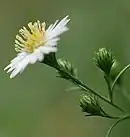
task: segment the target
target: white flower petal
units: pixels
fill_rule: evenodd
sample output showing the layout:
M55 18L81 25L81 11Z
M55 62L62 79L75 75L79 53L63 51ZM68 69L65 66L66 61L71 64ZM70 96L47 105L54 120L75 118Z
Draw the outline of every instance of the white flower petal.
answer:
M22 73L27 66L29 64L33 64L37 62L35 61L42 61L42 60L44 56L42 52L41 54L41 50L38 50L37 48L37 50L30 54L26 54L26 57L25 54L22 53L17 55L18 56L14 58L10 63L4 70L7 70L8 69L7 73L11 72L10 78L11 78L15 77L18 73Z
M16 56L15 58L11 60L10 64L6 67L5 66L4 70L8 70L6 69L12 68L19 62L28 55L26 54L28 53L23 52L25 53L21 53L17 54L17 58ZM7 72L8 74L8 71ZM10 72L10 71L9 70L9 72Z
M60 20L56 20L54 24L52 24L48 27L47 31L52 31L58 22Z
M15 66L15 68L11 74L10 77L11 78L15 77L18 73L22 73L27 66L29 62L26 57L25 59L24 59Z
M14 67L10 67L7 72L8 73L14 70L16 68Z
M57 48L56 47L46 46L42 46L44 47L40 47L39 50L44 54L48 54L52 52L56 52L57 50Z
M46 43L45 42L44 46L56 46L58 41L61 39L58 37L51 39Z
M69 21L71 20L67 18L69 17L67 16L64 18L58 23L58 21L57 21L53 24L50 25L48 29L47 29L45 33L46 39L46 45L49 45L50 40L55 39L53 38L57 38L55 40L55 44L54 42L52 46L55 45L57 45L57 41L59 40L58 37L60 35L64 32L68 30L67 26L66 26Z
M11 78L15 77L19 72L19 71L15 69L11 74L10 77Z
M10 64L4 68L4 71L10 68L11 66L11 64Z
M11 63L15 64L16 63L18 62L23 58L28 55L26 52L20 52L22 53L18 53L17 56L18 57L15 57L12 61L11 59Z
M41 52L40 47L36 49L35 52L35 53L37 57L37 61L42 61L44 58L44 54Z
M35 53L33 53L29 55L28 58L30 64L35 64L37 60L37 54Z
M38 61L41 61L39 62L43 61L44 57L44 54L41 52L40 51L38 55L37 53L37 57Z

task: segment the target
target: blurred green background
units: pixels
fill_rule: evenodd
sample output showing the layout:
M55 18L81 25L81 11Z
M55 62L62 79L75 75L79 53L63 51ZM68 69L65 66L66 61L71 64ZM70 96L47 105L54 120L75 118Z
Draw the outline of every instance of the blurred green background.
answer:
M85 118L79 106L79 99L83 92L79 91L67 92L66 89L72 86L69 82L62 80L56 78L55 70L39 63L33 65L29 65L24 72L13 79L10 79L8 74L3 71L3 69L16 54L14 50L14 42L15 36L20 28L25 25L30 21L35 21L37 20L46 21L47 25L54 22L57 19L62 18L67 15L70 15L71 20L68 26L71 30L65 33L61 36L61 40L58 45L59 49L57 56L70 61L74 66L78 68L78 76L91 87L104 95L107 95L107 87L104 81L101 71L94 66L93 59L94 51L101 47L111 48L122 65L123 66L130 62L130 0L55 0L0 0L0 40L1 44L0 57L1 66L0 73L1 88L0 93L0 137L104 137L109 127L114 121L106 119L96 118ZM116 102L129 111L130 110L129 92L129 80L130 72L128 71L124 78L124 82L127 89L127 99L120 90L116 92ZM116 137L129 137L130 133L129 129L130 125L130 121L128 121L123 123L114 130L111 136ZM106 106L111 114L118 113L113 109L107 106Z

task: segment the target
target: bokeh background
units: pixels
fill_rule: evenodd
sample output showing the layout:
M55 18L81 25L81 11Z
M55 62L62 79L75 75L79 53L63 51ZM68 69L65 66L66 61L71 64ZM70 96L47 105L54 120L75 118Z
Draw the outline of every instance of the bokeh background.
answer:
M44 21L48 24L53 23L56 19L60 19L67 15L70 15L71 20L68 26L71 30L65 33L61 36L61 40L58 45L58 49L57 57L69 60L78 70L79 77L91 87L104 95L107 95L107 87L103 79L103 75L100 70L97 69L93 62L93 56L96 49L103 47L111 48L120 63L122 68L126 64L130 63L130 0L0 0L0 7L0 63L1 64L0 71L0 137L104 137L109 127L114 121L100 118L86 118L79 107L79 100L82 94L82 91L73 91L69 92L65 89L74 86L67 81L56 78L56 73L54 69L39 63L33 65L29 65L24 72L13 79L10 79L8 74L3 71L3 69L16 54L14 50L14 42L15 36L20 28L25 25L30 21L34 21L38 20ZM125 93L119 90L115 92L116 97L115 99L117 103L129 111L130 111L129 88L130 90L129 84L130 70L124 77L124 84L126 87ZM129 137L130 133L129 129L130 125L130 121L126 121L116 127L111 136L116 137ZM121 114L107 105L106 108L112 114Z

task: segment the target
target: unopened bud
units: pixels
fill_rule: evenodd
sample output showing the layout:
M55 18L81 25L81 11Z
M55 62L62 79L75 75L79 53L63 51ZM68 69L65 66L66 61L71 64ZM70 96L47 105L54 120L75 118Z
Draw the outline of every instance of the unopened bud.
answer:
M97 98L97 97L94 96L90 94L88 95L84 95L80 100L80 106L82 109L82 111L90 115L103 116L102 109Z
M69 79L70 77L68 76L71 75L76 77L77 75L77 70L73 67L71 63L65 60L60 59L59 58L58 63L60 67L61 72L60 70L59 72L60 76L64 78ZM63 71L62 72L62 70L63 70ZM69 75L68 75L68 74L69 74Z
M106 48L103 48L99 49L98 53L97 51L95 56L94 59L96 64L101 70L107 74L109 74L112 66L114 64L115 60L115 59L111 51L112 50L107 50Z

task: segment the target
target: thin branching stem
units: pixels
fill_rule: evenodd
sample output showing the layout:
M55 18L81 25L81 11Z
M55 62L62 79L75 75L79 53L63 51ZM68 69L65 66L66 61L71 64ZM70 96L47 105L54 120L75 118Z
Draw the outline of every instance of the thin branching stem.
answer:
M130 115L126 116L125 116L119 119L111 126L106 135L106 137L110 137L110 133L111 134L114 127L119 123L127 119L130 119Z
M58 71L67 75L69 79L66 79L72 82L83 90L87 92L89 92L98 97L102 100L114 107L119 110L123 112L127 112L126 111L117 105L113 103L101 95L90 88L77 78L73 76L69 73L63 69L62 69L58 66L59 67L55 67Z
M126 70L130 68L130 64L127 65L127 66L122 69L116 77L112 84L111 89L112 93L113 91L115 86L118 79L123 75Z
M109 76L104 76L104 78L107 84L108 88L109 98L112 103L113 103L113 93L111 89L111 84Z

